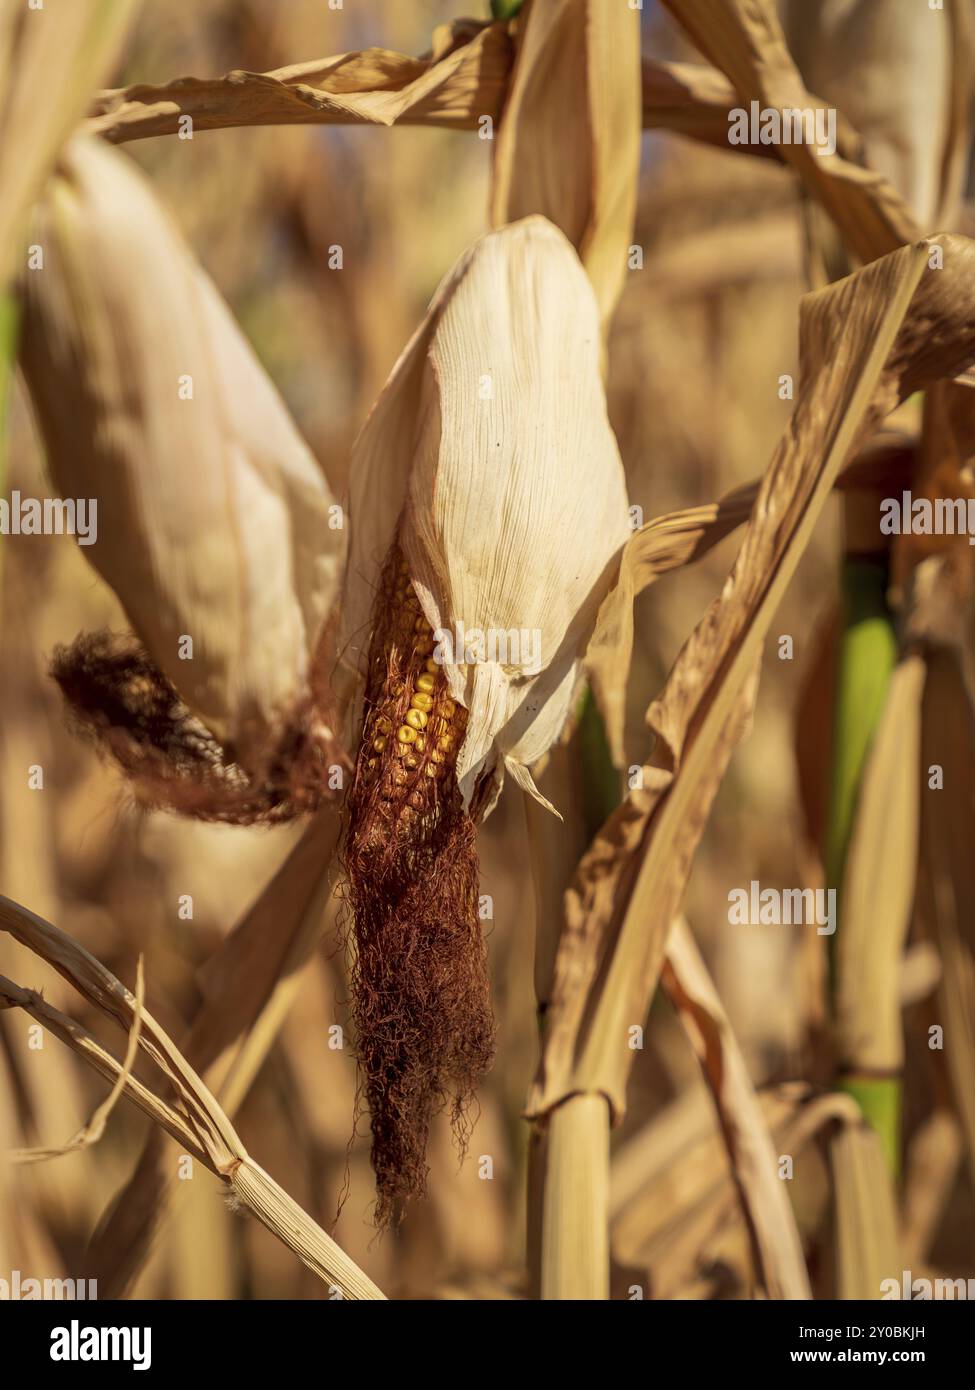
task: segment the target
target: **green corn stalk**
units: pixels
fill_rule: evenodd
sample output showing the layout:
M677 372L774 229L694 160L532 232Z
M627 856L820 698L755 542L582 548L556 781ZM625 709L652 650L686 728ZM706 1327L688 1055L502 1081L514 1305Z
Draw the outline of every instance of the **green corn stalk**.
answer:
M841 566L842 622L835 694L830 789L825 840L825 868L827 887L836 890L837 930L843 930L842 884L859 791L868 752L885 702L897 654L896 634L887 602L888 567L886 555L845 557ZM896 1077L868 1078L841 1078L837 1084L855 1098L866 1120L878 1134L892 1175L898 1172L901 1101L901 1081ZM831 983L836 990L836 934L830 938Z

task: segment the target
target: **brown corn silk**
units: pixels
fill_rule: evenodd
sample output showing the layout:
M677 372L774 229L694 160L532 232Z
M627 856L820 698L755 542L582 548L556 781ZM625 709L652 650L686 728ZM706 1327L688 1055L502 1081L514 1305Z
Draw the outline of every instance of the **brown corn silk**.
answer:
M466 728L467 711L450 698L445 675L434 658L435 643L412 586L399 546L394 542L384 566L374 609L361 741L349 797L346 860L355 947L352 1004L363 1090L371 1115L372 1159L377 1185L376 1222L381 1228L402 1217L407 1201L426 1192L426 1141L432 1117L449 1105L457 1143L463 1153L469 1132L468 1112L478 1081L494 1057L494 1032L486 957L478 919L478 867L474 818L464 808L454 769Z
M149 809L166 809L195 819L241 825L282 823L312 812L336 794L329 777L332 768L348 768L348 759L332 732L331 696L324 670L329 651L327 636L318 643L307 682L260 745L251 746L246 767L239 762L234 747L222 744L192 711L134 634L102 631L79 636L70 646L57 646L49 670L62 691L74 729L120 766L139 804Z

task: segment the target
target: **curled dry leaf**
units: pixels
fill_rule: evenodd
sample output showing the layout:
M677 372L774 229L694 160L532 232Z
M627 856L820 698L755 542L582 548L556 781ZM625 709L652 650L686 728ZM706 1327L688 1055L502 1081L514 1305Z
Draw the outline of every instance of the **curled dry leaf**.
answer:
M541 1114L575 1091L602 1090L619 1117L625 1108L625 1082L634 1055L627 1045L627 1029L645 1017L663 957L666 933L680 902L690 864L721 775L749 707L749 689L769 622L805 548L829 491L845 461L871 436L900 400L938 377L954 377L975 359L971 265L975 247L964 238L945 236L894 252L843 281L802 300L800 327L801 387L793 419L766 472L738 558L723 590L683 647L662 694L647 716L657 742L639 787L632 790L584 857L566 900L566 925L556 963L555 985L541 1067L529 1099L529 1113Z
M73 0L67 4L34 9L19 0L0 0L0 189L0 285L6 279L25 218L61 148L81 114L93 88L106 77L119 54L141 0Z
M715 503L683 510L657 518L640 528L627 542L622 553L616 582L601 604L593 634L587 649L585 663L604 717L614 763L620 767L624 762L623 731L626 687L632 653L634 630L633 603L636 596L659 576L698 559L748 519L758 491L757 482L741 487Z
M436 29L430 55L416 59L378 47L293 65L267 73L234 71L218 79L182 78L160 86L142 84L102 94L93 110L88 129L116 143L149 136L177 133L188 117L198 131L238 126L293 124L416 124L475 130L484 115L496 119L503 103L513 56L507 25L463 20Z
M607 5L601 0L554 0L547 5L532 4L517 31L515 65L495 146L492 221L497 227L537 213L558 226L575 246L594 285L603 322L607 321L623 286L635 212L641 129L640 21L638 11L622 4ZM567 148L572 150L571 161L560 157Z
M117 593L142 645L98 636L59 656L55 670L65 692L143 787L147 799L198 814L243 821L314 806L326 783L326 766L336 757L327 709L323 631L338 576L342 540L323 475L238 326L137 170L125 157L86 137L73 142L37 213L33 236L44 252L44 268L22 277L22 363L55 483L61 495L97 506L97 538L82 551Z
M663 0L664 4L701 52L728 77L739 95L743 110L754 100L764 109L817 110L827 106L806 89L785 42L774 0ZM792 164L835 221L851 248L866 262L916 239L921 230L902 197L883 175L844 158L839 141L833 154L808 143L781 143L781 156Z

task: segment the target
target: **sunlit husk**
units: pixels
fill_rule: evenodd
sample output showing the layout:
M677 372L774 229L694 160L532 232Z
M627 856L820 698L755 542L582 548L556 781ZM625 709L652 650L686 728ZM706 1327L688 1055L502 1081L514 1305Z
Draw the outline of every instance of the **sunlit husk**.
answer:
M355 447L352 467L350 561L343 612L346 660L361 663L377 572L397 530L425 617L435 631L530 634L517 653L495 651L510 658L466 662L458 649L443 664L452 693L471 713L456 772L466 804L482 775L507 770L530 786L529 768L558 737L570 709L582 655L628 528L624 473L607 416L599 370L599 320L595 298L578 258L561 233L543 218L533 216L480 239L444 281L421 327L398 362Z

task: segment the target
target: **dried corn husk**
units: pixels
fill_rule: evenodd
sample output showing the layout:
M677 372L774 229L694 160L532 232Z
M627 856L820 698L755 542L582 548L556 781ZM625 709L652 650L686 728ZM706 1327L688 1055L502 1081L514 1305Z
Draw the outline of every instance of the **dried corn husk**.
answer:
M604 322L609 318L626 276L626 255L633 236L641 131L640 25L637 11L623 4L606 5L603 0L554 0L529 6L518 32L517 57L495 149L492 221L498 226L538 212L557 225L576 247L594 285Z
M117 593L152 660L216 737L246 764L277 732L304 688L337 580L343 531L330 526L330 493L320 469L230 313L135 167L123 156L85 136L74 141L38 212L33 238L44 250L44 268L23 276L23 365L54 480L62 496L98 499L98 540L83 552ZM186 653L185 636L193 638L192 660Z
M607 417L599 366L600 334L597 304L581 263L563 235L542 217L531 217L484 237L469 250L442 284L423 323L401 357L354 447L351 473L349 565L343 607L345 660L362 672L371 605L380 567L397 531L424 615L434 630L537 633L540 655L522 650L514 661L464 661L456 647L444 665L452 695L471 712L455 773L467 804L482 773L497 771L495 792L505 769L527 790L535 790L528 767L545 753L563 728L579 678L585 647L629 527L622 462Z

